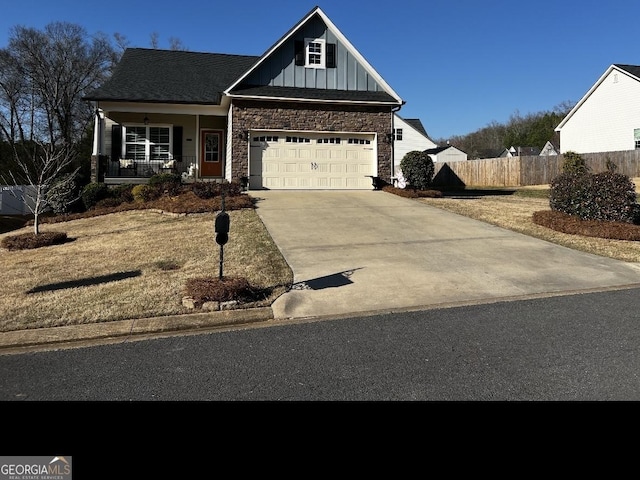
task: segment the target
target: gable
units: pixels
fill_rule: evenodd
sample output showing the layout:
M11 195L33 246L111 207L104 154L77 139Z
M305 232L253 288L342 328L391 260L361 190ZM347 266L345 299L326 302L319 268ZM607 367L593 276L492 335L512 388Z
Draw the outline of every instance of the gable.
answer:
M225 92L233 96L244 96L278 98L283 98L295 92L294 98L306 97L305 90L310 100L349 100L369 102L403 104L402 100L386 83L332 23L317 6L297 26L292 29L263 55L253 68ZM308 65L308 46L310 41L317 43L323 54L322 62L318 65Z
M608 78L612 82L618 84L620 80L627 80L632 83L637 87L640 87L640 66L612 64L590 89L576 104L555 129L558 133L566 124L587 101L600 89L609 88Z

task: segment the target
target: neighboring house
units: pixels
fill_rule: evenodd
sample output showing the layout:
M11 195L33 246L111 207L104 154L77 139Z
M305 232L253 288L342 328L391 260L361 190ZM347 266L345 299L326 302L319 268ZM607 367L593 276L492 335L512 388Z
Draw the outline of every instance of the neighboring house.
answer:
M109 183L137 182L157 172L177 172L186 178L214 181L248 181L249 189L372 189L372 176L390 182L394 172L392 153L392 133L394 114L405 103L363 57L319 8L315 7L261 56L250 56L132 48L125 51L111 78L85 99L95 103L97 113L92 162L94 177Z
M445 145L447 146L438 147L425 150L425 151L433 161L435 163L448 163L462 161L467 161L467 154L453 146L449 145Z
M640 70L640 66L615 64L610 66L554 130L559 131L561 152L573 151L579 153L590 153L633 150L640 148Z
M552 156L560 154L560 151L559 144L557 144L552 141L547 141L540 152L539 156Z
M424 127L419 119L402 119L397 113L394 117L394 132L393 141L395 172L397 176L399 170L401 161L408 152L413 151L423 151L438 146L428 136Z
M499 157L508 157L531 156L537 156L540 154L541 150L535 147L513 146L509 148L504 150L500 153Z

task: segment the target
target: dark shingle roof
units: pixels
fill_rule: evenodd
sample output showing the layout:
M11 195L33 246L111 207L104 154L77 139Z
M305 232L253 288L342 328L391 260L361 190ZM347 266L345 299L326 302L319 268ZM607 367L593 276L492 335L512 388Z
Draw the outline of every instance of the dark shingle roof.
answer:
M385 92L379 91L364 91L325 89L312 89L289 87L259 86L242 86L235 89L229 93L246 96L277 98L306 99L311 100L334 101L342 101L384 103L398 104L392 96Z
M418 131L428 138L428 135L420 119L407 119L403 118L404 121L409 124Z
M639 78L640 78L640 66L631 65L615 64L615 66L626 71L631 74Z
M451 145L447 145L445 146L436 147L429 149L425 150L424 153L431 154L437 154L451 147Z
M106 83L86 96L84 100L122 101L163 103L208 104L219 104L222 92L251 67L260 58L256 56L248 56L168 50L130 48L125 51L112 76Z

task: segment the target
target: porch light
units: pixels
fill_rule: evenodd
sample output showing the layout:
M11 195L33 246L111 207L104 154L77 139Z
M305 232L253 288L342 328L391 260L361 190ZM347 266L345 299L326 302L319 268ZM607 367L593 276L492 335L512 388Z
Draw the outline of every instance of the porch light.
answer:
M391 133L387 133L386 136L386 143L387 143L391 144L393 140L393 134Z
M145 116L143 121L145 125L148 125L149 124L149 120L148 116Z
M238 136L239 139L248 139L249 131L245 129L246 130L243 130L239 131Z

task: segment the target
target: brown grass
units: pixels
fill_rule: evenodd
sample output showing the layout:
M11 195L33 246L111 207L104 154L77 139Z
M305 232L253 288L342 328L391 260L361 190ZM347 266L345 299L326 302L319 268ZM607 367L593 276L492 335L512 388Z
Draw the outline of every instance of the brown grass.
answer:
M87 218L79 218L62 223L41 225L41 231L64 231L68 237L68 243L31 250L11 251L0 248L0 264L4 278L0 285L0 331L102 322L125 319L180 314L190 312L181 304L189 279L219 276L220 247L215 243L214 225L215 213L211 211L193 215L183 215L160 213L162 205L154 204L155 210L129 210ZM290 286L294 276L253 208L230 211L229 242L224 246L223 276L245 278L253 288L271 292L269 297L250 306L267 306ZM0 239L7 236L30 232L31 226L0 235Z
M618 240L575 234L565 233L534 223L534 216L536 212L550 210L548 197L545 192L546 186L518 188L514 194L494 194L490 191L486 191L481 195L459 196L454 198L447 195L442 198L422 198L418 200L432 206L450 211L465 216L571 248L582 251L629 262L640 262L640 242L629 240ZM638 191L638 179L633 179Z

